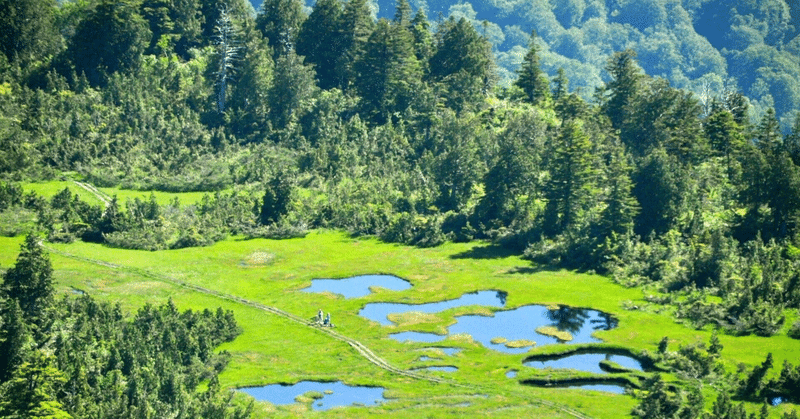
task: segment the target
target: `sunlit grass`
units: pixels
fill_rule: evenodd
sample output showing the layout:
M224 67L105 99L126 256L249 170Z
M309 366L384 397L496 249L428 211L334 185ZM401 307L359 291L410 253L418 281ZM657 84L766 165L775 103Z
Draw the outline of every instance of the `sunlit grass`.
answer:
M526 354L511 355L487 349L467 335L454 335L435 345L462 348L455 356L444 356L444 362L459 369L445 377L469 386L464 388L425 382L395 375L371 364L347 345L313 329L254 308L194 291L170 282L171 278L272 306L309 320L319 308L331 313L337 332L358 340L390 363L402 369L416 368L419 356L430 351L431 344L398 342L387 335L404 330L443 332L461 314L491 312L482 307L452 309L442 313L393 315L396 325L382 326L358 316L359 310L369 302L425 303L458 298L464 293L482 290L500 290L508 293L505 310L531 304L567 305L611 312L619 321L619 328L595 333L610 347L655 352L661 337L669 336L671 351L683 344L708 341L711 331L697 330L676 322L668 311L644 301L642 290L620 287L604 277L559 270L539 270L528 262L486 244L447 244L433 249L419 249L318 230L305 238L279 241L233 237L209 247L152 252L117 249L81 242L49 245L64 252L123 266L119 268L98 265L56 255L52 256L59 292L70 293L77 288L105 301L118 302L131 311L148 302L158 304L172 298L181 309L225 308L233 310L244 334L219 349L229 351L233 359L220 379L227 388L280 382L291 383L303 380L341 380L351 384L384 386L391 401L379 407L335 409L324 416L358 417L380 412L400 417L477 415L559 417L552 409L535 404L535 397L557 402L596 417L627 417L637 401L629 396L581 390L524 387L504 375L510 369L520 370L519 378L548 374L521 365L525 356L562 350L572 345L533 346ZM750 367L762 362L767 352L772 352L777 366L786 359L796 363L799 345L784 333L770 338L721 336L723 361L732 372L740 362ZM332 293L308 293L299 290L310 285L313 278L335 278L374 273L389 273L409 280L414 286L406 291L384 290L359 298L347 299ZM277 407L259 404L257 417L313 415L305 406ZM0 238L0 267L12 265L22 238ZM622 309L625 301L635 302L636 310ZM514 347L529 342L507 342ZM157 274L143 278L141 271Z

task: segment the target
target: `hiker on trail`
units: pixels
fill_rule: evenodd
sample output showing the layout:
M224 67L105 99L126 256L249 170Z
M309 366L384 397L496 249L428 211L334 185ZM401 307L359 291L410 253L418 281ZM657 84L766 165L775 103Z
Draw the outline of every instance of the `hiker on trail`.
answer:
M318 312L317 317L317 321L318 323L322 323L323 319L323 313L322 309L319 309Z
M329 326L331 324L330 321L330 313L328 313L325 319L323 324Z

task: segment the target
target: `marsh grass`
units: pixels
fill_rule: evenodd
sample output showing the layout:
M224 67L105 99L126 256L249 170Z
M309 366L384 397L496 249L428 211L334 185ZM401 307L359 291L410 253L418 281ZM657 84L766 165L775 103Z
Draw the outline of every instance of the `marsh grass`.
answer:
M536 402L540 398L565 405L598 418L626 418L637 401L629 396L582 390L542 388L519 385L520 379L541 379L553 374L566 378L583 376L572 371L546 372L520 367L523 359L532 355L554 353L576 347L618 348L636 354L645 351L655 352L661 337L670 337L670 348L709 340L711 330L696 330L675 322L671 315L646 302L640 289L624 288L603 277L561 270L524 269L530 263L508 253L490 254L470 251L481 244L449 243L430 249L410 248L366 238L352 238L337 232L313 231L304 239L275 240L230 238L208 247L152 252L115 249L91 243L49 244L53 248L78 256L110 262L123 268L98 265L52 254L58 293L69 294L74 287L104 301L118 302L130 313L147 302L158 305L171 297L179 308L197 310L222 308L232 310L244 332L237 339L218 348L229 352L233 358L219 379L226 388L315 380L384 387L390 400L378 406L326 410L325 417L364 417L378 414L412 418L429 416L568 417ZM437 345L462 349L446 361L460 370L447 377L467 387L430 383L396 375L376 367L344 343L334 340L313 328L305 327L254 308L193 291L158 278L168 277L272 306L306 319L315 315L318 308L331 313L337 332L358 340L399 369L412 369L421 349L442 352L428 343L400 343L387 336L402 329L424 331L445 330L459 314L484 310L490 316L493 310L471 307L424 316L425 322L387 328L358 316L359 310L369 302L390 301L416 304L459 298L462 294L482 290L507 291L506 310L529 304L558 304L596 309L612 314L619 320L618 328L594 333L606 343L590 345L547 345L534 347L525 354L511 355L485 348L467 335L451 335ZM773 353L776 366L786 359L796 363L798 341L788 338L784 332L771 338L721 335L722 359L729 371L735 371L739 362L750 368L761 363L768 351ZM298 291L310 285L313 278L334 278L385 272L410 280L413 288L400 292L388 291L352 299ZM315 415L306 405L275 406L258 402L253 417L285 417ZM0 237L0 271L14 264L22 237ZM274 255L270 263L256 267L241 265L257 252ZM510 380L504 374L510 367L519 370L518 379ZM640 309L623 310L622 302L633 301ZM779 406L770 412L775 417L791 406ZM714 394L708 389L707 407L712 405ZM235 399L243 404L249 399L239 393ZM752 404L747 409L755 412L761 405ZM141 271L157 273L143 278ZM667 380L676 380L671 374L663 374Z
M573 340L572 334L566 331L562 331L552 326L540 326L535 329L536 332L543 335L548 336L554 337L560 341L564 342L568 342Z
M509 348L520 348L531 347L536 345L536 341L526 340L522 339L524 340L519 340L509 341L505 343L505 346Z

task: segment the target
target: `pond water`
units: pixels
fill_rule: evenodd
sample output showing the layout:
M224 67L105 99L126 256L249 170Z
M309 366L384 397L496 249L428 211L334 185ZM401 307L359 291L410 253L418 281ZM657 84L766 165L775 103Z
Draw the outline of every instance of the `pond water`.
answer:
M617 326L617 321L608 314L594 310L561 306L553 310L541 305L530 305L511 310L495 312L493 317L470 315L461 316L457 318L457 323L451 326L448 330L450 334L467 333L486 347L492 349L508 353L525 353L531 348L509 348L503 343L494 344L490 341L496 337L502 337L509 341L522 340L530 340L536 342L536 346L558 343L565 343L554 337L540 334L535 331L539 326L552 326L561 331L569 332L572 336L572 340L566 343L583 343L601 342L601 340L590 336L595 330L608 330Z
M583 384L581 385L573 385L567 386L564 388L590 390L607 392L612 393L619 394L623 394L625 390L625 387L619 385L611 384Z
M436 349L438 349L450 356L452 356L461 351L461 349L459 348L452 348L444 347L440 347Z
M608 314L594 310L578 308L562 307L551 309L541 305L530 305L511 310L494 312L494 316L468 315L456 317L456 323L449 327L448 334L469 334L476 341L488 348L507 353L526 353L531 347L515 348L506 346L505 343L491 343L492 338L501 337L509 341L528 340L536 342L536 346L563 342L554 337L537 333L536 329L541 326L551 326L571 334L572 340L566 343L585 343L602 342L590 335L597 330L608 330L617 326L617 321ZM389 335L394 339L400 341L429 342L438 342L446 339L446 335L408 331ZM627 364L619 363L625 367ZM408 306L400 304L396 306Z
M367 406L373 406L386 400L383 395L385 388L378 387L349 386L339 381L333 382L302 381L293 385L275 384L259 387L241 388L237 390L248 394L261 401L266 401L278 405L296 404L295 398L309 392L318 392L324 396L320 399L314 400L312 404L313 409L323 411L335 407L359 404Z
M517 375L518 371L516 370L510 370L506 372L505 376L509 378L515 378Z
M601 374L605 373L599 365L604 360L608 360L617 364L625 368L641 371L643 370L641 363L634 358L628 356L603 353L583 353L554 358L537 360L529 360L524 362L523 365L541 369L547 368L560 369L573 369L592 373Z
M453 366L430 366L428 367L416 368L413 370L422 370L437 371L450 372L454 372L458 370L458 368Z
M395 291L401 291L411 288L411 283L398 277L390 275L362 275L353 277L341 279L313 279L310 287L302 289L302 291L309 292L329 292L342 295L346 298L355 298L365 296L371 294L370 287L379 287Z
M578 389L600 391L618 394L623 394L625 390L624 386L619 384L598 382L584 381L576 381L569 383L561 383L563 384L556 383L545 385L541 385L523 381L522 384L527 385L545 388L555 388Z
M431 333L418 332L410 331L405 332L397 333L388 335L392 338L400 342L410 341L415 342L424 342L431 343L441 341L445 339L448 335L439 335Z
M463 295L458 299L422 304L384 303L368 303L359 313L361 316L387 326L392 324L387 315L394 313L416 312L427 313L437 313L451 308L467 306L481 306L504 307L506 301L507 293L500 291L478 291L480 292L468 293Z

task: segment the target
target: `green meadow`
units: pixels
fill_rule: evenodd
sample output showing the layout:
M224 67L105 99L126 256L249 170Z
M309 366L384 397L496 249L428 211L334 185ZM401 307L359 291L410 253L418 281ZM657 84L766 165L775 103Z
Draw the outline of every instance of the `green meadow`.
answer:
M173 202L176 197L182 205L189 205L197 203L201 201L204 195L213 195L213 193L205 192L192 192L176 193L157 191L144 191L114 188L109 188L97 187L97 190L109 197L117 196L118 201L121 203L138 198L145 201L150 199L152 193L159 205L167 205ZM67 187L73 194L77 194L81 200L85 201L94 205L102 204L99 198L92 193L82 188L75 182L68 180L51 181L32 183L27 183L22 186L25 192L33 192L46 198L50 198Z
M523 367L522 360L532 354L570 350L570 345L533 346L527 354L513 355L490 350L465 335L455 335L440 343L401 343L387 336L391 333L409 330L442 333L462 313L492 314L486 307L461 307L433 315L400 317L394 326L382 326L358 316L359 310L369 302L425 303L458 298L467 291L496 290L508 292L506 310L533 303L591 308L609 313L619 320L618 328L594 333L605 342L596 346L655 352L662 337L669 337L671 351L686 343L707 342L712 333L677 323L665 308L645 301L646 290L621 287L603 276L540 268L489 243L449 243L435 248L423 249L384 243L370 238L354 238L340 232L316 231L301 239L270 240L233 237L209 247L152 252L115 249L92 243L48 244L59 292L69 294L82 291L102 300L120 303L129 313L147 302L159 304L171 298L179 308L198 310L220 307L233 310L244 332L237 339L218 348L230 352L232 360L220 378L222 385L231 388L308 380L342 381L348 384L385 387L387 402L375 407L345 407L319 413L311 409L311 399L286 407L257 402L254 417L314 416L337 417L363 417L381 414L396 417L493 415L499 417L570 417L571 410L596 418L626 418L638 402L633 396L583 390L541 388L519 384L520 379L555 379L586 374ZM298 317L311 319L319 308L331 313L336 333L358 341L396 368L407 371L424 365L449 365L459 368L454 372L422 371L418 373L446 380L442 384L413 378L379 368L347 344L316 329L254 307L197 291L182 282L283 310ZM787 359L795 363L800 357L800 344L788 338L784 332L770 338L720 336L726 368L734 372L740 362L749 368L762 362L767 352L772 352L777 366ZM411 282L413 286L401 292L377 288L368 296L350 299L330 293L301 292L315 278L339 278L372 273L394 274ZM0 238L0 268L13 265L22 237ZM463 349L454 356L444 356L437 345ZM771 417L777 417L791 406L771 408ZM631 374L619 373L620 378L636 382ZM506 378L508 370L518 370L516 378ZM419 362L423 355L441 360ZM710 392L705 400L709 410L713 400ZM236 398L244 404L250 397L241 394ZM747 410L756 411L761 405L751 405ZM667 380L677 379L670 374L664 374Z

